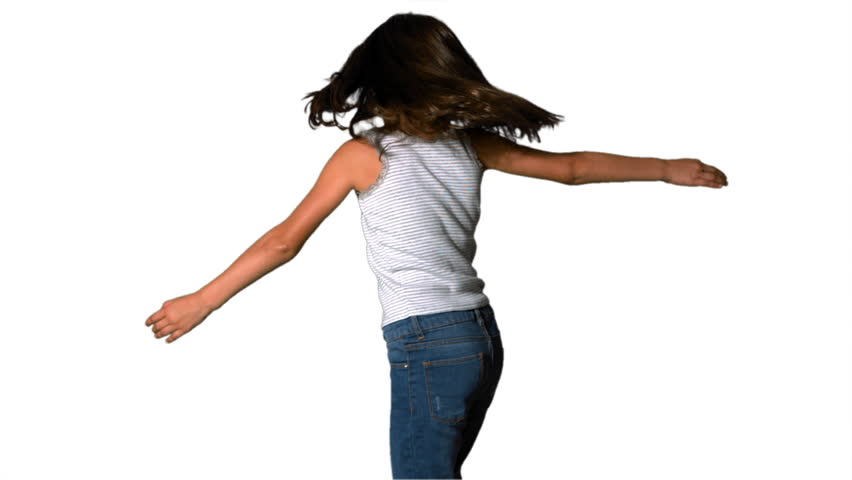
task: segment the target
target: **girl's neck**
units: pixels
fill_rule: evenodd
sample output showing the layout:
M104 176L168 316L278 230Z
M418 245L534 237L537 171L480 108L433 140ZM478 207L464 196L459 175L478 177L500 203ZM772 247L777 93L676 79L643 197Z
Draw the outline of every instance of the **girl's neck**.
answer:
M446 132L442 134L434 134L431 136L421 137L417 137L422 139L431 142L446 138L450 135L450 132Z

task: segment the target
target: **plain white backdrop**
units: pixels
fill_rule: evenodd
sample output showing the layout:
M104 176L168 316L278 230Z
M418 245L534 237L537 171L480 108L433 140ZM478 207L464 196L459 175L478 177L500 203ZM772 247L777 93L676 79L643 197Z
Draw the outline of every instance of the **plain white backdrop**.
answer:
M357 44L392 14L408 11L435 15L454 30L491 83L566 117L558 128L542 131L540 149L699 159L726 172L730 185L720 190L652 182L625 182L574 186L486 171L474 266L486 284L506 346L504 375L479 438L463 469L464 478L665 479L849 479L852 475L850 172L852 120L849 1L582 1L208 2L175 0L140 2L7 1L0 5L0 147L3 216L0 357L0 479L178 479L390 478L389 439L390 382L374 275L368 268L355 193L322 224L296 258L244 290L190 333L169 345L143 323L165 300L193 292L218 275L257 238L287 217L312 186L326 160L349 136L344 130L309 128L302 96L323 86Z

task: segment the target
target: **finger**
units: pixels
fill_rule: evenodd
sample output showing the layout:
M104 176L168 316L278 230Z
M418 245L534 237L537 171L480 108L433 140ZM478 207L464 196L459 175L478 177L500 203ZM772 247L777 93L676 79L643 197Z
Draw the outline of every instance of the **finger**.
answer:
M715 184L719 184L723 186L727 185L727 181L718 171L710 172L704 171L699 173L699 177L706 180L709 180Z
M160 338L164 336L168 335L178 329L177 325L169 324L155 331L155 338Z
M706 180L712 183L712 186L723 186L726 182L722 179L717 174L704 172L699 176L704 180Z
M724 185L727 185L727 179L723 172L722 172L714 167L711 167L714 178L715 181Z
M715 183L718 182L718 178L715 173L708 172L704 171L703 171L699 173L697 177L703 180L705 180L710 181Z
M163 309L160 309L147 318L145 324L147 326L149 326L162 319L166 315Z
M182 331L177 331L170 337L166 339L167 344L168 343L172 343L173 342L182 336L183 336L184 332Z
M727 179L726 175L722 171L715 167L711 165L704 165L702 169L704 171L708 171L715 174L721 179L722 183L727 183Z
M155 323L152 327L152 330L156 333L165 328L171 325L171 320L167 318L163 318Z
M704 186L714 188L721 188L722 184L714 180L707 179L703 178L698 178L695 185L702 186Z
M170 318L164 318L156 323L152 328L155 334L159 332L165 328L169 328L170 327L175 326L174 320Z

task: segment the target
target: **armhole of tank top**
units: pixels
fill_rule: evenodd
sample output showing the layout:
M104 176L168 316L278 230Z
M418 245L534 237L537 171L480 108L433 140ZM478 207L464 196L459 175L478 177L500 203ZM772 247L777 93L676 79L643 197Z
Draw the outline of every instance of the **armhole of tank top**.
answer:
M462 138L462 143L467 151L469 156L475 161L479 168L480 172L484 172L485 169L478 156L475 149L472 144L469 134L465 130L458 130Z
M381 139L383 136L371 130L367 130L362 136L366 139L368 143L374 147L379 155L379 158L381 165L380 171L375 181L365 190L359 193L356 189L356 196L359 200L363 200L379 186L383 181L387 174L388 168L388 163L386 155L386 149L383 145Z

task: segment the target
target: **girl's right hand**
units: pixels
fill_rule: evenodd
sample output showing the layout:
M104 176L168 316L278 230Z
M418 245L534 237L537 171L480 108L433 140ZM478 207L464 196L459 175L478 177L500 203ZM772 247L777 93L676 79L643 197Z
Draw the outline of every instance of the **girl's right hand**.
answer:
M203 321L214 310L201 299L200 294L196 293L182 296L164 302L162 308L150 316L145 322L145 326L152 326L156 338L171 335L165 342L171 343L190 331Z
M727 178L725 174L717 168L706 164L697 159L687 158L666 160L663 180L668 183L685 186L704 186L718 188L728 185Z

